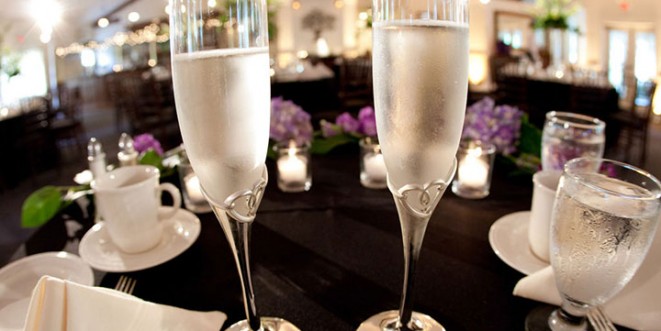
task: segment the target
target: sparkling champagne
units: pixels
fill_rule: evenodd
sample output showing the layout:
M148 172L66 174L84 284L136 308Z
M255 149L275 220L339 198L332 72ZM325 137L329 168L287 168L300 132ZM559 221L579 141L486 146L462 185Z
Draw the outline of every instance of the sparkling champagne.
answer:
M437 21L416 20L411 26L411 21L398 21L378 22L373 25L374 46L373 67L375 104L378 134L384 156L390 182L397 188L407 184L423 184L448 176L459 144L466 106L468 65L468 25Z
M223 49L176 54L173 61L173 81L177 111L182 135L187 153L205 191L216 202L222 202L230 195L236 192L251 188L256 181L260 180L268 146L270 114L270 92L268 47L243 49Z

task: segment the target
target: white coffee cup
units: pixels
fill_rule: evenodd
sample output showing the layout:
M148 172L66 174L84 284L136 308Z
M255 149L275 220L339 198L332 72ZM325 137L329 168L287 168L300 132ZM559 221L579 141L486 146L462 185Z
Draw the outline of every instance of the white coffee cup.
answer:
M556 192L559 180L563 171L551 170L543 170L534 174L533 179L534 184L530 218L528 236L530 248L535 255L542 260L548 262L549 260L549 239L551 215L555 199Z
M177 187L168 183L159 184L160 173L157 167L142 165L120 167L97 178L90 184L94 191L97 208L103 219L109 235L114 244L121 250L127 253L137 253L146 251L156 246L162 238L163 228L161 221L173 217L181 207L181 196ZM159 209L161 205L161 194L164 190L173 197L173 206L166 211Z

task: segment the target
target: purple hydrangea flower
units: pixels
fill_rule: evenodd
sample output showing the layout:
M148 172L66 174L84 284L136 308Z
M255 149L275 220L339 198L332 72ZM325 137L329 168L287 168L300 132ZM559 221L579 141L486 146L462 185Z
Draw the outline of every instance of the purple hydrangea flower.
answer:
M146 134L141 134L136 136L133 140L133 145L135 149L138 153L142 153L147 151L152 148L158 155L162 156L164 153L161 145L159 141L155 139L153 135L148 133L144 133Z
M547 144L544 148L543 154L544 156L544 166L552 168L547 170L563 170L565 164L571 160L583 156L585 153L584 149L579 146L569 144L562 142L554 144Z
M289 140L294 140L300 145L311 142L313 132L310 115L297 105L290 101L279 97L271 100L271 108L270 138L278 142L285 142Z
M493 99L487 97L468 107L466 114L462 136L462 138L467 138L476 139L492 143L496 146L498 152L508 155L516 152L516 143L520 135L521 119L524 113L517 108L507 105L496 106Z
M358 121L360 125L359 128L359 132L367 136L373 137L377 136L376 124L375 113L373 108L369 106L362 108L359 112L358 117Z
M351 116L352 115L347 112L345 112L341 114L336 118L336 124L341 127L344 132L347 133L358 133L358 131L360 127L360 122Z

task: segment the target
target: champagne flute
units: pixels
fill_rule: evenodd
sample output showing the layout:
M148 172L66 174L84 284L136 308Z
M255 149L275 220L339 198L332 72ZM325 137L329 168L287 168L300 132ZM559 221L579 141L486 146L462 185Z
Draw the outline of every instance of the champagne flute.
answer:
M453 177L456 169L456 154L459 144L466 106L469 46L468 33L468 0L426 0L392 1L373 0L373 73L377 132L387 169L388 186L394 197L402 231L405 269L402 295L399 310L386 311L373 316L362 324L357 330L445 330L442 326L431 317L412 311L411 302L415 271L426 227L431 215Z
M556 284L562 299L562 306L553 312L548 319L548 326L553 330L587 330L586 315L589 310L604 304L614 296L628 283L642 263L653 240L661 210L661 183L649 173L624 163L604 159L584 157L571 160L565 166L559 185L552 213L550 245L551 262L555 275Z
M172 0L170 21L173 83L178 119L187 154L207 198L215 213L230 245L238 270L242 287L246 319L231 326L226 330L299 330L290 323L280 318L259 317L251 278L249 244L252 224L267 182L265 162L268 145L270 114L270 84L266 0L236 0L227 2L224 9L218 9L205 0Z

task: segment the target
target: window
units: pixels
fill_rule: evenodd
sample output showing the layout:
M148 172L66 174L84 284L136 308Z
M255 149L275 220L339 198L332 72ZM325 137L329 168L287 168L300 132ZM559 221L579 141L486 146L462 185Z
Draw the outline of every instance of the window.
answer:
M637 105L644 105L651 102L643 96L646 94L642 87L645 82L655 78L657 69L656 60L656 40L654 32L647 30L625 29L610 29L608 35L608 74L609 80L618 91L623 99L629 96L626 90L626 82L624 78L628 75L633 75L638 82L637 95L633 97Z

